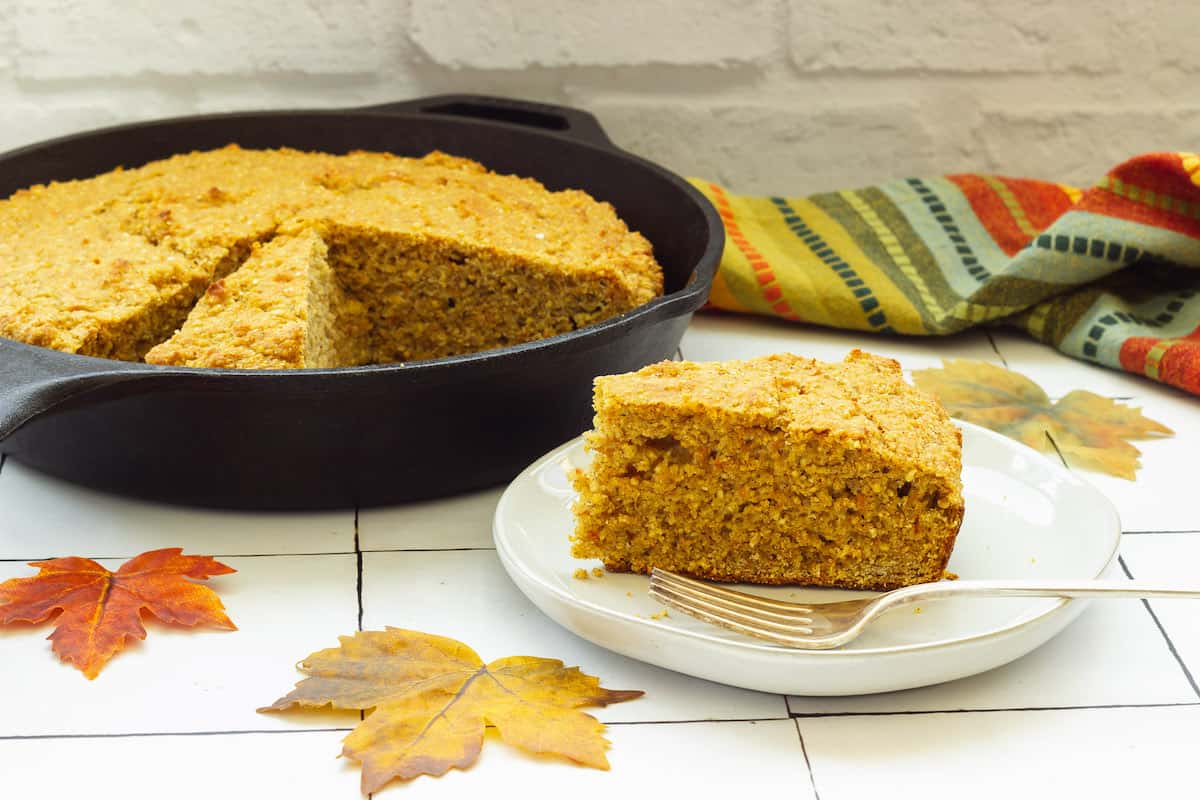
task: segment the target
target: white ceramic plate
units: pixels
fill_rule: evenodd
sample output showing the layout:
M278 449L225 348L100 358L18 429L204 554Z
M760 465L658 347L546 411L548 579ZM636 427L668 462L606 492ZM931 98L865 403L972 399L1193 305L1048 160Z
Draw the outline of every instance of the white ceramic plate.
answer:
M800 695L847 695L889 691L938 683L982 672L1026 654L1058 633L1084 609L1084 601L1047 598L950 599L894 610L876 622L856 641L836 651L796 651L749 638L699 621L657 603L647 595L647 576L615 573L583 580L573 577L577 569L600 566L599 562L571 558L570 547L574 493L564 476L567 469L588 463L578 438L542 457L513 481L498 504L493 531L499 557L514 582L544 613L571 631L605 648L683 673L745 688ZM1105 576L1116 560L1121 524L1114 506L1093 487L1027 447L971 424L961 424L964 435L964 488L966 515L948 568L964 578L1093 578ZM747 590L782 599L817 602L866 596L864 592L788 587L742 587Z

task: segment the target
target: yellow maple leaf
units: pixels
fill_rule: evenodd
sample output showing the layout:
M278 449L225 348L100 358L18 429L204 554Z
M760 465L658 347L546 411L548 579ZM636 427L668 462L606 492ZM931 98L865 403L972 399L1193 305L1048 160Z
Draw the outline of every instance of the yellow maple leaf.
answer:
M913 371L913 380L919 388L937 397L951 416L989 428L1045 453L1058 451L1070 466L1099 471L1130 480L1135 480L1141 452L1128 441L1174 435L1171 429L1142 415L1140 410L1084 390L1075 390L1053 403L1039 385L1023 375L986 362L959 360L943 361L943 368Z
M608 770L603 723L577 709L581 706L602 706L641 697L642 691L618 691L601 688L599 680L557 660L523 656L502 658L485 665L473 649L453 639L390 627L383 631L365 631L339 638L341 646L312 653L298 667L308 675L291 692L260 712L281 711L297 706L371 711L344 740L342 755L362 763L362 792L375 792L394 778L408 780L421 775L441 775L452 768L466 768L475 762L481 750L486 726L493 725L505 741L532 753L560 756L586 766Z

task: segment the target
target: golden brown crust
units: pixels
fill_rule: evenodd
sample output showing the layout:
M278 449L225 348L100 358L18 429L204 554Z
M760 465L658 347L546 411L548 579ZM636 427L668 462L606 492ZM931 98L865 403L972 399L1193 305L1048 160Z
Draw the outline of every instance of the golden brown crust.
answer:
M0 335L41 346L102 357L137 360L161 337L161 332L178 326L210 281L210 271L175 253L161 250L136 237L87 219L69 222L42 220L0 238Z
M633 373L596 379L594 431L586 435L593 465L571 477L578 492L573 554L599 558L613 571L647 572L655 566L716 580L883 589L941 578L962 520L961 435L937 402L904 382L897 362L854 351L841 364L828 364L788 354L721 363L663 362Z
M286 150L253 151L233 147L187 154L86 180L31 187L0 203L0 335L66 351L134 360L183 327L185 339L155 348L155 363L256 368L322 366L331 352L342 365L435 357L496 347L572 330L641 305L662 292L662 273L644 237L629 231L610 206L577 191L550 192L534 180L494 174L476 162L435 152L419 160L363 151L342 156ZM313 235L327 241L325 260L335 284L313 292L311 253L280 246L295 262L273 265L272 275L306 278L273 300L265 289L247 293L251 275L221 284L236 269L262 269L260 245L278 237L292 242ZM230 305L205 292L209 285L238 288ZM278 331L263 326L269 305L287 322ZM338 319L347 307L355 320L349 342ZM355 339L363 325L376 329L363 343ZM194 304L196 320L182 324Z

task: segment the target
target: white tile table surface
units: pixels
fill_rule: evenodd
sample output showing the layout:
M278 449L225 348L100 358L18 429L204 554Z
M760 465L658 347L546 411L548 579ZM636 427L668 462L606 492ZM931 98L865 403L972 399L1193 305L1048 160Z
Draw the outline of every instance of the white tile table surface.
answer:
M460 638L488 659L517 653L559 658L601 677L612 688L643 688L644 699L594 711L609 726L611 772L599 772L521 755L490 735L478 765L467 771L385 788L378 796L477 797L481 796L638 797L666 793L683 798L730 797L734 792L762 790L792 798L1121 798L1195 795L1193 744L1200 729L1200 603L1124 601L1094 605L1060 636L1025 658L993 671L939 686L856 698L783 697L717 685L633 661L590 644L546 619L510 582L493 552L490 520L501 489L401 507L306 514L256 514L183 509L109 496L57 481L8 460L0 466L0 580L33 573L25 561L63 555L94 556L110 567L141 551L169 545L219 557L239 571L214 581L240 631L182 632L151 623L149 638L120 655L92 683L51 657L46 627L0 630L0 798L269 797L296 800L358 797L358 770L336 755L357 714L256 714L298 680L295 662L358 628L407 627ZM1200 400L1137 378L1076 362L1007 332L972 332L949 339L884 338L727 316L700 316L680 345L683 356L701 361L787 350L834 360L854 346L896 357L909 369L937 366L941 358L984 359L1026 373L1055 396L1082 387L1137 405L1177 431L1177 438L1141 443L1143 467L1136 483L1085 473L1118 506L1124 527L1121 566L1126 577L1200 583L1200 505L1189 502L1197 489L1193 456L1200 443Z

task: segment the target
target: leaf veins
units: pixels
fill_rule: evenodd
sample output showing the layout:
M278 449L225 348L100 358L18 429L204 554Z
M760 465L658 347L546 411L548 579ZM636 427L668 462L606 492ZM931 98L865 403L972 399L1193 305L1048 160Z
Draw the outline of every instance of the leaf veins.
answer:
M502 658L485 665L472 649L453 639L390 627L383 631L366 631L340 638L340 646L313 653L298 666L307 676L288 694L260 712L282 711L299 706L362 710L371 712L344 740L342 755L362 763L362 792L375 792L393 779L409 780L420 775L441 775L453 768L465 769L474 763L481 752L486 726L494 726L505 741L531 753L557 756L598 769L608 769L602 723L577 708L584 706L602 706L641 697L641 691L616 691L602 688L598 679L556 660L522 656Z
M183 556L180 547L145 552L124 563L114 574L92 559L69 557L29 563L41 570L34 577L16 578L0 583L0 626L18 622L41 623L55 616L53 633L48 637L61 660L77 668L93 680L108 661L126 646L127 639L145 639L146 633L140 618L145 611L163 622L183 626L207 625L235 630L214 590L193 581L236 571L208 556Z
M1054 444L1070 466L1098 471L1133 481L1140 464L1140 451L1128 442L1174 435L1171 429L1142 415L1139 409L1119 404L1113 400L1084 390L1075 390L1053 403L1042 388L1027 377L986 362L959 360L943 361L943 368L913 371L914 382L921 389L937 397L951 416L991 429L1045 453L1054 452Z

